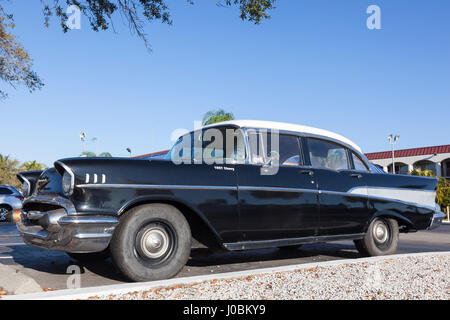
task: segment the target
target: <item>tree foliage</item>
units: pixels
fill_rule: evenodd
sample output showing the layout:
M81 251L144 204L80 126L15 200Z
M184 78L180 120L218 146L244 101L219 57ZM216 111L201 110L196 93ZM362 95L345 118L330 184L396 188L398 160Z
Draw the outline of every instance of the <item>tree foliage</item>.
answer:
M450 184L446 179L442 177L438 177L438 183L436 193L436 202L440 205L442 209L446 209L450 204ZM430 170L422 170L418 168L417 168L409 172L410 175L429 177L436 177L436 175Z
M0 185L9 185L19 189L21 185L19 181L16 176L19 172L27 171L42 170L47 167L43 164L39 163L36 161L29 161L24 163L20 165L18 160L14 159L7 155L0 154Z
M43 170L47 168L45 164L39 163L35 160L33 161L29 161L24 163L20 166L19 171L38 171Z
M88 18L91 29L95 31L106 30L113 26L112 21L113 16L118 14L123 17L128 24L130 30L142 39L147 49L150 50L150 44L144 28L146 22L158 21L171 25L172 21L166 0L40 0L43 5L44 25L48 27L52 16L59 20L60 26L65 33L70 29L67 25L68 17L66 10L68 6L75 5L79 7L82 14ZM24 85L31 91L42 88L44 84L37 74L32 70L33 62L28 53L11 32L15 27L12 15L6 14L0 4L0 79L15 88L16 85ZM274 8L275 0L216 0L217 5L226 7L239 6L241 19L260 24L262 20L270 18L269 12ZM0 98L4 98L8 95L0 88ZM189 4L194 4L194 0L186 0Z
M93 152L87 151L84 152L79 156L84 157L112 157L112 155L108 152L103 152L98 155Z
M13 186L17 188L20 187L20 184L15 175L19 172L18 168L19 162L15 159L13 159L9 156L7 156L0 154L0 185L9 185Z
M32 70L33 62L28 53L21 44L17 41L17 37L10 32L15 28L15 26L12 15L6 14L3 8L0 6L0 79L10 85L14 88L18 85L24 85L31 91L39 89L43 86L43 83L36 73ZM5 98L8 94L2 89L0 89L0 98Z
M51 17L56 15L64 32L69 30L66 24L68 17L65 11L66 6L75 5L79 7L82 14L88 18L92 30L97 31L105 30L109 29L112 24L112 17L117 13L123 17L129 25L130 30L143 40L147 49L151 48L146 34L144 28L146 22L157 21L171 25L172 21L169 8L165 0L41 0L44 5L44 9L45 25L48 26ZM270 10L274 9L275 0L216 0L217 5L229 7L234 6L240 6L240 19L260 24L262 20L270 18ZM194 0L185 0L190 4L194 4Z
M222 109L217 109L219 110L213 110L206 113L205 114L203 118L202 123L204 126L216 123L221 122L232 120L234 120L234 116L233 114Z

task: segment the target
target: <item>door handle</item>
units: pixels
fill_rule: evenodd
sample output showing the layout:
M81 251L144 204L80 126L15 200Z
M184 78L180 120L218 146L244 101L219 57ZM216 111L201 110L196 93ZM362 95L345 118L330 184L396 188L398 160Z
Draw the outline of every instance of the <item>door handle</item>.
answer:
M362 175L360 174L351 174L350 177L357 178L357 179L361 179L362 177Z
M312 170L301 170L299 173L301 174L308 175L312 176L314 173Z

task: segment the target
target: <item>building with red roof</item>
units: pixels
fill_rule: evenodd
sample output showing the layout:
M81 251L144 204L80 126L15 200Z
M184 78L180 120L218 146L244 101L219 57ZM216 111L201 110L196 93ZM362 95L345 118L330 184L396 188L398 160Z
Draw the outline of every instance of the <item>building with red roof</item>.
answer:
M450 145L443 145L439 146L435 146L427 147L396 150L394 154L395 164L395 173L406 174L415 168L419 168L423 170L430 170L439 176L443 176L450 179ZM369 160L375 164L381 167L387 172L392 173L392 151L385 151L383 152L367 153L366 155Z

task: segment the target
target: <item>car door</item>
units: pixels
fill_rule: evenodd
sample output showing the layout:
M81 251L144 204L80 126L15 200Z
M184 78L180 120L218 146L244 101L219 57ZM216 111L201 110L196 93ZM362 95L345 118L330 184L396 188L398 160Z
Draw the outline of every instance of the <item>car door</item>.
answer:
M240 228L245 241L258 241L305 237L317 234L318 229L318 209L317 188L315 182L314 170L308 167L304 167L303 155L300 146L299 136L279 134L279 167L275 174L267 174L267 170L272 169L263 165L270 153L265 150L272 150L272 137L269 133L264 140L265 134L254 132L248 132L250 151L250 164L237 166L238 176L238 191L240 214Z
M350 234L356 234L364 232L365 223L369 220L370 216L367 193L366 176L361 167L355 170L353 160L353 153L344 146L334 142L321 139L311 138L306 138L308 149L308 155L312 165L316 169L315 172L319 190L319 217L320 223L319 236L328 236Z
M236 163L243 163L245 159L245 145L243 134L239 130L225 126L219 126L194 132L180 138L170 153L178 154L179 158L172 157L172 162L185 161L190 164L180 165L174 165L170 167L171 176L165 178L166 183L175 185L188 186L194 187L172 191L178 199L181 199L202 214L207 222L213 227L224 242L235 242L243 240L239 228L239 219ZM227 140L237 140L236 144ZM226 136L230 132L231 137Z

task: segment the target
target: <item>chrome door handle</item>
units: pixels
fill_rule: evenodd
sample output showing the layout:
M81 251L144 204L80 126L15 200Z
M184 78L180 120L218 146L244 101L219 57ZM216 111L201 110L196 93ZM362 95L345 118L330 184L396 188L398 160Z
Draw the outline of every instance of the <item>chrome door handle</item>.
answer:
M351 174L350 177L361 179L362 177L362 175L360 174Z
M298 173L312 176L314 173L312 170L302 170Z

